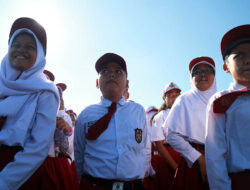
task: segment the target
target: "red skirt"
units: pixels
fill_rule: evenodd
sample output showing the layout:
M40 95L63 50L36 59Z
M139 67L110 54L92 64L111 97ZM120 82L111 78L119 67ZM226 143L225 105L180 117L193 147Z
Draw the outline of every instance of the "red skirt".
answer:
M41 190L78 190L79 188L79 184L75 174L73 172L72 168L67 159L68 158L60 157L47 157L43 163L38 169L20 188L20 190L28 190L32 189ZM15 154L19 151L13 150L0 150L0 172L8 163L13 161Z
M173 185L174 176L175 174L175 170L172 169L161 156L160 156L158 160L158 169L156 173L156 175L158 187L157 189L162 190L167 190L172 189ZM170 146L167 146L165 147L172 157L177 163L178 164L180 163L181 155L177 152Z
M173 190L209 190L209 187L207 182L203 182L202 177L200 173L200 169L198 163L199 162L195 162L191 168L189 168L184 158L182 156L180 162L178 169L177 168L176 174L173 185ZM204 154L204 151L199 151L203 154Z

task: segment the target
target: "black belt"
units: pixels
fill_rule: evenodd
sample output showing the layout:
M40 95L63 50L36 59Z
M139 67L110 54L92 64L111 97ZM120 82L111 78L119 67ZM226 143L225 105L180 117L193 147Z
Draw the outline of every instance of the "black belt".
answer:
M20 146L10 146L2 144L0 144L0 150L15 150L20 151L24 149Z
M232 174L237 174L250 175L250 169L245 169L245 170L237 172L229 173Z
M191 146L198 150L205 150L205 145L204 144L190 143Z
M99 186L108 189L113 189L115 186L116 188L114 189L130 190L144 190L144 188L142 184L142 180L140 179L129 181L123 181L107 179L100 178L96 178L89 175L84 175L83 177L87 179L93 186Z
M67 158L71 161L72 164L72 158L68 155L63 153L59 153L57 157L61 157L62 159L62 157Z

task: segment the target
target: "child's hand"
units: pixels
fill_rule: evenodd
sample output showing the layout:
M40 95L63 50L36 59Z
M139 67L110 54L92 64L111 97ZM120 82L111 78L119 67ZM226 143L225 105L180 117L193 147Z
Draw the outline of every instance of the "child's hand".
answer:
M72 131L72 129L63 118L57 117L56 126L58 129L62 130L67 134L71 133Z
M197 160L199 164L201 175L204 182L208 181L207 180L207 174L206 169L205 158L202 154Z

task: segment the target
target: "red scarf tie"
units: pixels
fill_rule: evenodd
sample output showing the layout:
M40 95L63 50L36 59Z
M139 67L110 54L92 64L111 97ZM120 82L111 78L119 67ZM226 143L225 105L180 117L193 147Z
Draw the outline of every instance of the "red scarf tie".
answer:
M233 92L223 95L214 101L213 105L213 109L214 113L225 113L229 108L232 104L239 96L249 94L250 92L247 88L244 88L244 89L237 91Z
M113 114L115 113L116 109L116 103L113 102L109 108L108 109L108 113L101 118L92 125L88 130L87 139L90 140L96 140L104 131L105 130L106 130L111 119Z

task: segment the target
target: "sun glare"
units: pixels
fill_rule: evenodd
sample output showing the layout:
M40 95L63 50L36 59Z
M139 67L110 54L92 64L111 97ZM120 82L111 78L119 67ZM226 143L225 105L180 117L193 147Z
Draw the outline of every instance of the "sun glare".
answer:
M29 17L33 18L39 22L46 30L48 41L50 51L55 51L56 47L60 46L60 42L64 34L63 35L62 24L62 16L56 5L53 1L31 1L29 2L25 2L24 4L20 4L20 6L18 6L17 16L15 19L19 17Z

